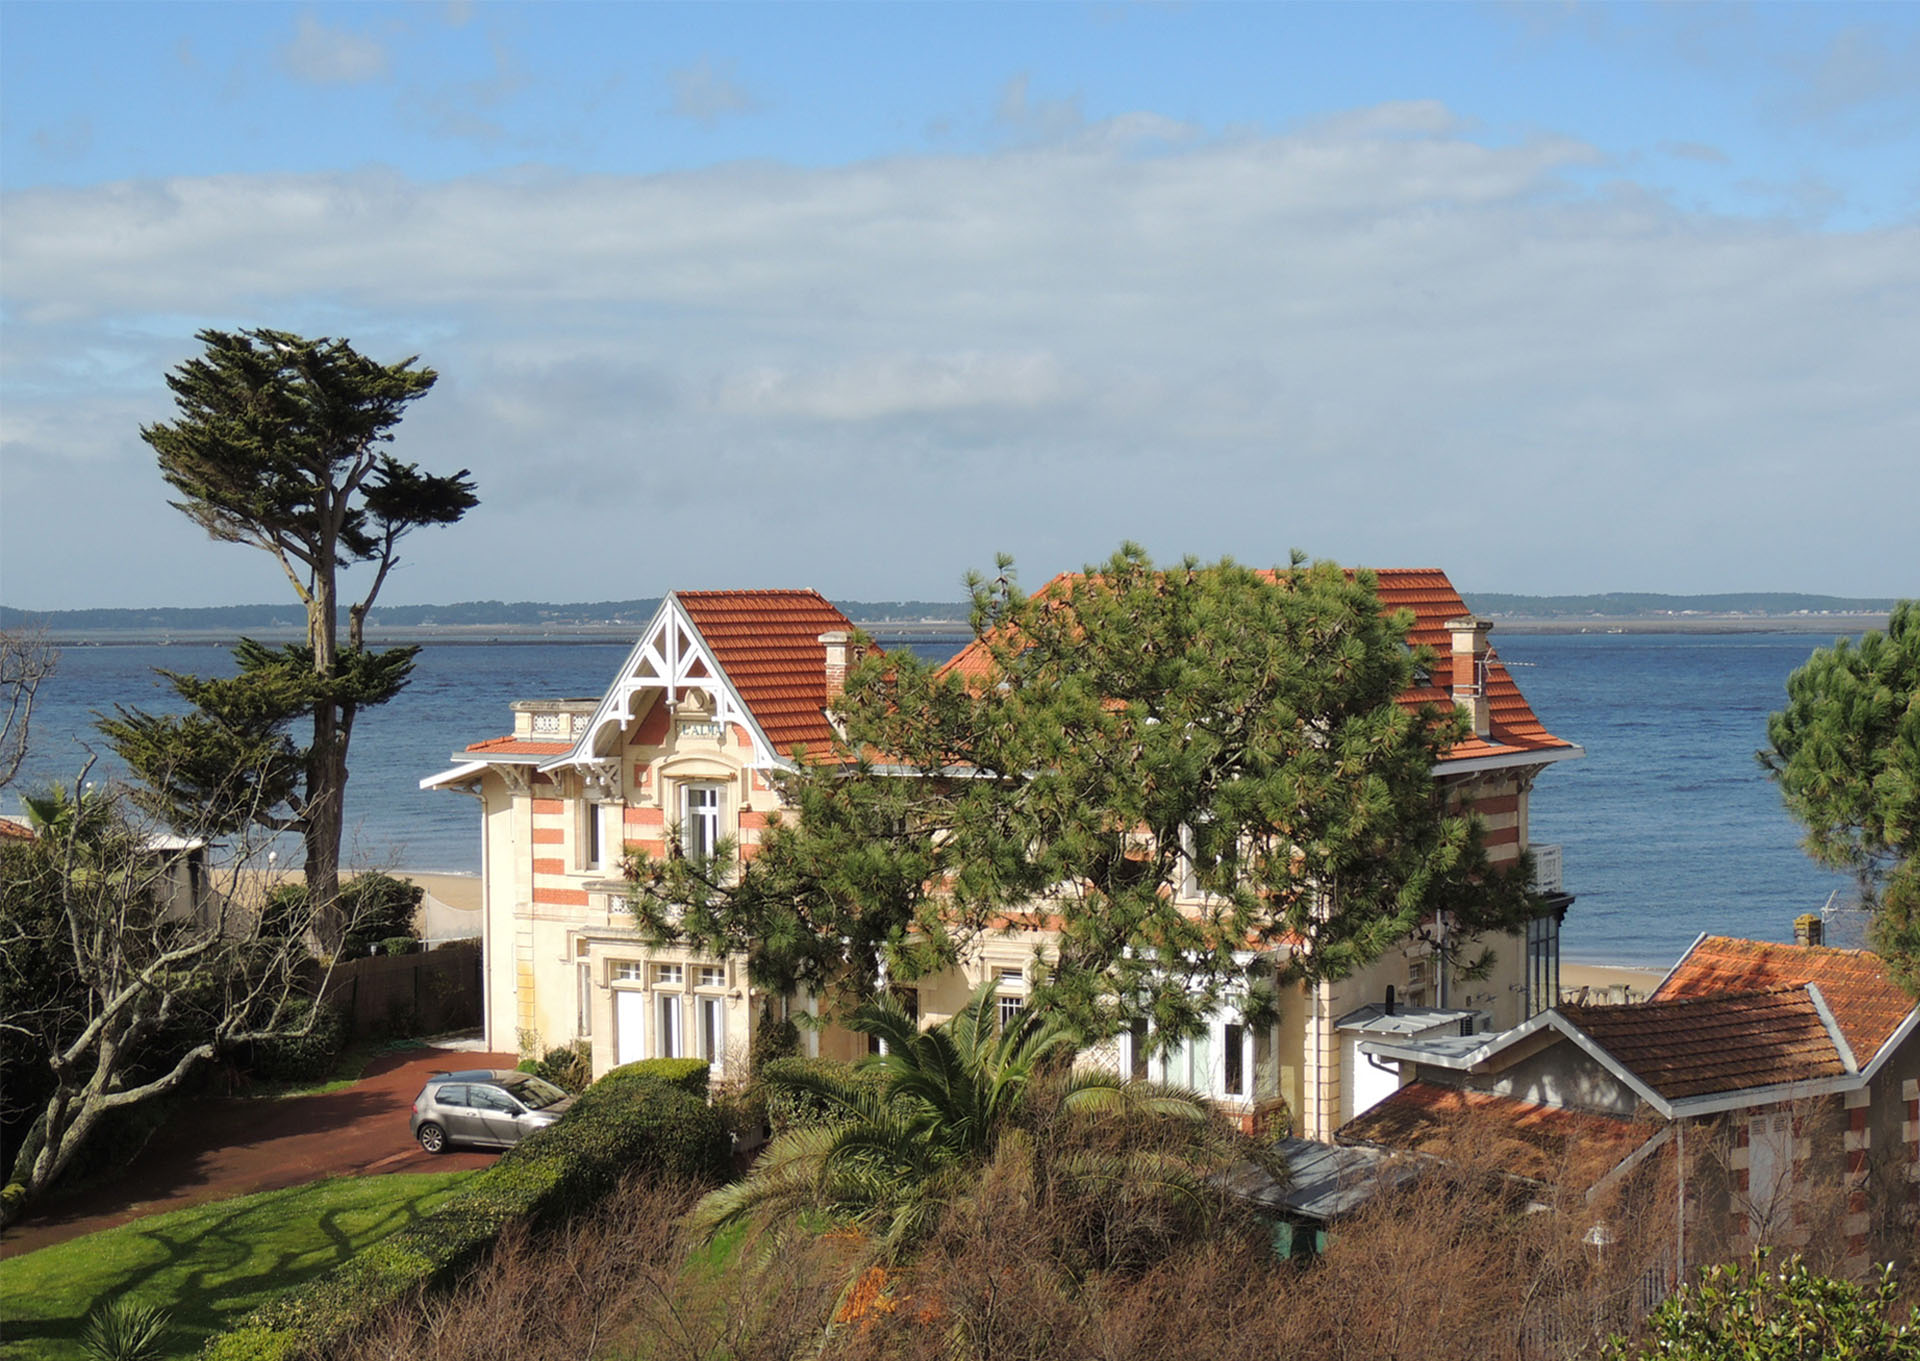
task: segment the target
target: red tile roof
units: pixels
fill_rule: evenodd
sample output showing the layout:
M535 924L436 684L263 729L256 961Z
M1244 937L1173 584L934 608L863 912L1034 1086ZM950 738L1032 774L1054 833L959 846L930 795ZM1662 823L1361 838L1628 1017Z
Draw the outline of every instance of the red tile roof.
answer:
M1890 979L1882 959L1869 951L1764 942L1709 935L1698 941L1651 997L1654 1002L1813 983L1817 984L1861 1067L1869 1063L1916 1004L1915 1000Z
M489 739L469 745L465 750L469 754L488 756L524 755L531 756L548 756L563 755L572 750L573 744L565 741L526 740L507 735Z
M752 590L748 591L680 591L673 594L763 732L781 755L789 755L801 743L817 755L835 744L838 738L824 714L828 703L825 648L817 639L824 632L853 629L849 620L822 596L812 590Z
M1441 1157L1464 1156L1495 1159L1504 1171L1529 1178L1579 1185L1591 1184L1659 1131L1657 1125L1594 1112L1578 1111L1416 1080L1344 1125L1336 1134L1340 1142L1366 1144Z
M1414 617L1408 639L1409 645L1430 647L1435 655L1428 684L1417 684L1401 696L1402 704L1414 710L1428 703L1444 709L1452 705L1451 635L1445 624L1471 613L1443 570L1429 568L1374 569L1384 611L1410 610ZM1570 749L1572 744L1549 733L1529 706L1495 651L1490 649L1487 688L1491 723L1489 737L1470 736L1449 750L1449 761ZM985 676L992 665L986 644L975 641L946 663L945 670L973 680ZM1062 574L1036 594L1077 579L1077 574Z
M31 841L36 839L36 834L30 824L7 817L0 817L0 839Z
M1754 992L1653 1001L1613 1006L1562 1006L1559 1013L1667 1101L1846 1074L1846 1064L1804 986L1789 986Z

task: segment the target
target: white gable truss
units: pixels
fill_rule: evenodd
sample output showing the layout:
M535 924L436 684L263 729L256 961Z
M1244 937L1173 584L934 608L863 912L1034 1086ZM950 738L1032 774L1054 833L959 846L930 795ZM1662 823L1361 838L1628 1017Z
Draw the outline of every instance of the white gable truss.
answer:
M606 776L617 770L620 736L632 720L634 698L646 691L662 692L664 703L689 690L707 694L716 723L743 726L752 740L754 768L786 766L719 665L703 638L674 595L669 593L623 663L619 673L568 753L541 764L543 772L572 767L583 771L592 785L596 775Z

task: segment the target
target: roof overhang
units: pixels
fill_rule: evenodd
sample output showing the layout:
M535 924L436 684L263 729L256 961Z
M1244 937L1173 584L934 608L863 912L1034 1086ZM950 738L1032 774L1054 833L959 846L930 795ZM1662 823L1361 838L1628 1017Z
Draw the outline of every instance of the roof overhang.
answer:
M456 788L474 781L489 768L490 762L469 760L450 769L419 780L419 789L426 790ZM525 758L530 761L538 758Z
M1583 759L1586 754L1582 747L1572 744L1562 747L1524 750L1460 759L1443 759L1434 765L1431 772L1436 777L1471 774L1522 767L1537 767L1573 759Z

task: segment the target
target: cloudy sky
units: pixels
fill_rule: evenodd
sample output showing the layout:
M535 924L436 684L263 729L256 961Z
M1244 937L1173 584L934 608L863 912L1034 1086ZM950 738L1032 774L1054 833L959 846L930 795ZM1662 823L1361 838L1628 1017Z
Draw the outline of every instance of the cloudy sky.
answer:
M27 608L270 601L287 589L260 554L208 542L173 509L137 429L170 413L162 374L197 351L196 329L263 326L346 337L382 360L418 353L442 378L401 427L398 452L430 469L472 468L484 503L463 526L417 536L384 601L628 598L680 587L809 584L840 598L955 598L962 573L1010 551L1031 583L1138 539L1157 555L1278 561L1293 547L1344 562L1445 566L1470 591L1798 589L1868 595L1920 592L1920 6L892 6L11 4L0 29L0 602Z

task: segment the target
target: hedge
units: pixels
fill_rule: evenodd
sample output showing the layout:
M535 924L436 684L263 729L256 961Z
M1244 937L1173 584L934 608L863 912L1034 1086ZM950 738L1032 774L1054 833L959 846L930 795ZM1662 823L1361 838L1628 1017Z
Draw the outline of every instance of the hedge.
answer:
M417 1290L445 1288L482 1259L505 1227L518 1221L545 1227L594 1206L630 1174L641 1170L662 1178L711 1183L725 1179L729 1170L729 1140L720 1117L705 1103L707 1065L701 1061L655 1060L616 1068L590 1087L560 1121L505 1153L494 1165L476 1174L435 1211L258 1310L232 1331L211 1339L200 1355L208 1361L283 1361L327 1354L379 1313Z
M766 1063L756 1078L756 1084L765 1100L767 1121L774 1136L799 1128L818 1126L841 1116L841 1112L834 1110L810 1092L790 1086L783 1079L790 1076L811 1075L881 1091L888 1083L888 1070L877 1066L864 1066L826 1058L791 1057L772 1060Z

